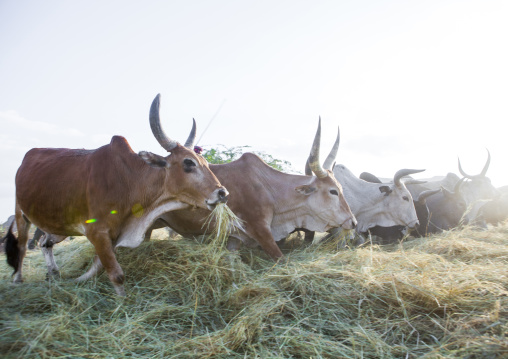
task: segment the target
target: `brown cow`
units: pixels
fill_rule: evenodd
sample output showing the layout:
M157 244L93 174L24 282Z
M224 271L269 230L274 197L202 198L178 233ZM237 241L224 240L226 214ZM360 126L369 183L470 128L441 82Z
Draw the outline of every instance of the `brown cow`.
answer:
M114 136L109 144L94 150L73 149L37 148L28 151L16 175L16 206L15 211L18 234L17 240L10 232L8 239L12 251L7 260L14 267L13 282L22 282L22 263L25 255L29 228L31 223L60 240L70 235L85 235L95 247L97 256L91 271L79 278L86 279L103 265L117 293L124 296L124 274L115 257L114 250L118 246L135 247L140 244L147 229L162 213L185 208L199 208L207 213L218 203L225 202L228 194L217 178L209 169L207 161L190 149L167 137L161 127L159 115L160 95L156 96L150 110L150 124L155 137L164 149L172 153L166 157L143 151L138 154L134 153L124 137Z
M238 229L230 235L228 249L237 249L241 242L251 247L259 245L275 261L283 256L276 242L284 238L298 227L321 232L341 226L348 229L355 228L356 220L343 196L342 188L331 171L327 171L322 168L319 161L319 154L321 127L320 122L311 152L311 165L316 177L282 173L270 167L255 154L245 153L237 160L229 163L216 165L211 164L210 168L221 182L227 187L231 194L228 205L237 216L244 221L244 230ZM203 225L208 213L200 209L193 211L185 209L166 213L160 218L182 236L192 236L205 234L206 229Z

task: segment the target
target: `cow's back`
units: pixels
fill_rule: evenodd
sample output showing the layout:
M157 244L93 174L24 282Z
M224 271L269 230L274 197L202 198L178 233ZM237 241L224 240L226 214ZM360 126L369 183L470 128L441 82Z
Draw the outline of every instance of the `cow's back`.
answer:
M90 208L95 205L94 201L107 202L121 194L110 191L120 186L112 186L113 182L121 182L125 180L121 174L127 170L121 166L122 160L117 154L127 151L126 155L134 154L123 138L115 136L109 145L103 146L95 150L48 148L36 148L27 152L16 174L16 203L26 216L37 226L53 234L72 235L84 234L79 225L92 218Z
M25 156L21 165L16 174L16 202L25 215L35 224L44 228L46 223L52 223L57 231L62 231L68 222L74 222L77 216L86 211L86 200L85 196L88 165L87 160L93 151L64 149L36 148L29 151Z

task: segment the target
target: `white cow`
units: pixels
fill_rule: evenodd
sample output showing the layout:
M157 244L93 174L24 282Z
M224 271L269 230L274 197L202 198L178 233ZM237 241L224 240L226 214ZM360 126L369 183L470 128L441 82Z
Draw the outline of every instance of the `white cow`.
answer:
M344 164L332 165L338 150L340 139L340 129L337 138L331 151L324 163L323 168L332 170L336 178L342 186L344 195L358 223L356 229L357 233L365 233L371 228L377 226L389 227L398 225L413 228L419 224L412 197L410 193L401 179L406 176L424 171L425 170L403 169L396 172L393 179L393 183L386 183L380 184L367 182L355 176ZM308 174L308 165L306 165L306 174Z

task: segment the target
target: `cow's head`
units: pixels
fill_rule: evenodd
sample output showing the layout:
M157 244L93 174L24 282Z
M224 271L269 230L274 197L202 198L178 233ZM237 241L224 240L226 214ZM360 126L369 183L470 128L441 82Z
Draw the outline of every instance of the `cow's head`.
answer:
M463 217L467 208L466 202L461 192L461 187L463 183L463 179L456 183L453 192L441 186L441 193L438 194L427 199L428 206L432 209L429 214L429 227L432 232L451 229L456 227L463 223L467 223L467 219Z
M378 184L378 190L377 201L383 204L378 207L376 215L376 220L382 222L393 223L396 225L402 225L410 228L414 228L419 225L418 217L414 205L413 199L402 178L409 175L421 172L425 170L401 169L395 173L392 183Z
M371 198L372 204L366 213L367 221L360 221L358 231L365 232L372 226L377 225L387 227L398 225L406 226L412 228L419 224L411 195L404 184L400 179L411 174L422 172L423 170L402 169L397 172L394 177L393 183L378 183L376 192L372 194L373 198ZM350 178L354 175L343 165L335 165L334 162L338 151L340 140L340 130L331 151L324 162L324 168L332 168L336 178ZM353 184L344 184L344 186L349 185Z
M466 216L471 223L474 223L477 219L480 208L489 200L495 199L499 196L499 192L492 184L490 179L485 176L489 167L491 158L490 153L487 149L488 155L487 160L481 172L476 175L470 175L464 172L461 166L460 159L458 159L458 163L459 171L464 178L469 180L463 183L461 190L468 207L468 212Z
M319 155L321 132L321 119L319 119L318 129L316 133L309 157L306 164L306 174L311 176L315 174L310 180L309 184L299 186L295 190L301 194L308 196L307 200L308 210L317 221L326 225L323 231L338 227L342 227L346 229L352 229L356 227L357 222L344 197L341 184L337 181L332 171L323 169L320 164ZM311 227L307 229L313 230Z
M161 183L161 189L170 193L177 200L198 207L212 209L219 203L225 203L229 194L209 168L208 163L203 157L194 152L193 147L196 134L196 125L194 120L191 133L184 146L173 140L168 137L163 130L160 121L160 94L155 97L152 103L150 110L150 123L152 131L159 144L171 154L165 157L148 152L140 152L139 155L148 164L166 171L164 178L164 183Z

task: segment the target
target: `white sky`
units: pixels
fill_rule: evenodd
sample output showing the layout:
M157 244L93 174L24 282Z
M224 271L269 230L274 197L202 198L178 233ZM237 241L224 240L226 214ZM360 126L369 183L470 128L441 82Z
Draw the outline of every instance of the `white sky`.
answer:
M476 174L481 171L489 149L493 159L488 174L496 186L507 185L508 55L508 0L448 1L345 1L297 0L215 1L69 1L1 0L0 5L0 223L14 212L15 174L26 151L34 147L96 148L107 143L113 135L125 135L135 152L146 150L165 154L151 134L148 122L149 105L158 92L162 95L162 121L166 132L175 139L185 142L194 116L198 124L198 138L223 101L223 107L199 144L205 148L221 144L228 147L246 145L292 163L294 170L302 171L320 115L323 122L322 160L327 155L340 125L342 139L337 160L357 174L367 171L389 178L400 168L427 169L419 178L456 172L458 156L466 172Z

